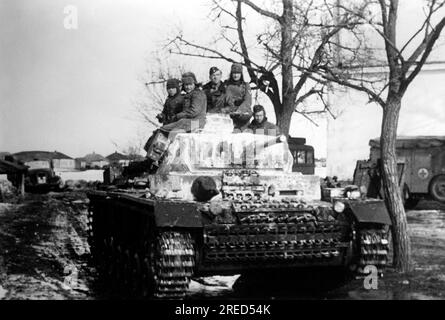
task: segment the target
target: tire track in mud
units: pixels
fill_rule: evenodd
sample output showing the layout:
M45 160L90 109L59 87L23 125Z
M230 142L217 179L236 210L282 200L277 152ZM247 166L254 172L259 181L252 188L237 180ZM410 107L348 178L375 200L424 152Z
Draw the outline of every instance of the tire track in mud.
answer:
M0 212L0 299L90 299L91 295L89 288L92 277L88 265L89 247L86 240L85 226L87 205L85 195L78 192L42 195L27 195L23 205L10 207Z

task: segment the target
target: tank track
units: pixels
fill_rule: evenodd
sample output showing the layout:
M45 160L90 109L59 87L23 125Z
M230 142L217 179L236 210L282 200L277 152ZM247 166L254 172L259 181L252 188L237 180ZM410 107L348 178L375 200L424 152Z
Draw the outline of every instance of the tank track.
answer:
M99 239L94 235L92 210L88 215L88 240L94 260L97 262L99 274L107 285L111 284L111 290L123 295L133 297L172 299L183 298L186 294L195 266L195 252L193 239L189 233L172 231L159 232L156 237L144 243L135 250L137 246L126 247L110 236L104 239Z
M358 256L356 273L360 276L368 274L364 272L365 267L370 265L376 267L380 276L381 276L388 263L389 243L389 229L384 227L380 228L362 228L357 231L358 249Z
M150 270L153 275L154 285L154 297L159 298L181 298L185 296L192 276L195 264L195 252L192 239L189 233L169 232L161 232L158 236L155 242L155 248L151 252L151 260L153 263Z

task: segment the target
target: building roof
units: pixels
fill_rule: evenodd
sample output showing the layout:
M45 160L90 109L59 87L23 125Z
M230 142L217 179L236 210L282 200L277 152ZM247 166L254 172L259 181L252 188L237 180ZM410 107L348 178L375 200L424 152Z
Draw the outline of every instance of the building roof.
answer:
M101 155L94 152L89 154L88 154L83 157L83 159L87 162L103 161L107 161L107 159Z
M14 173L27 171L27 166L21 165L13 162L7 161L0 159L0 174Z
M0 152L0 159L3 160L6 158L4 157L11 156L12 156L12 154L8 152Z
M112 161L126 160L129 160L128 156L123 154L119 153L117 151L105 157L109 160Z
M21 151L23 152L14 153L13 156L17 159L23 162L25 162L37 160L43 160L62 159L72 159L71 157L67 156L67 155L57 151L52 152L44 151Z
M145 160L145 157L141 155L137 154L134 154L136 155L131 155L133 156L129 157L129 160L136 161L140 161Z
M423 148L438 147L445 146L445 136L398 136L396 143L396 148ZM369 145L374 148L380 148L380 138L377 138L370 140Z

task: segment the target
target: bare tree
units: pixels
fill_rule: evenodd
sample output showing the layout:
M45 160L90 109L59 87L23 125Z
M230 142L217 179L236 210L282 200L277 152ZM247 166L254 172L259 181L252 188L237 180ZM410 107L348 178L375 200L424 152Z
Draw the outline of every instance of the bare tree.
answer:
M138 117L155 128L158 128L160 125L155 118L157 114L161 112L167 96L166 87L165 88L166 81L170 78L176 78L180 79L181 74L184 73L184 66L176 64L160 57L161 56L155 54L153 58L146 61L147 67L146 69L139 79L144 89L143 95L134 102L135 109ZM172 65L176 65L173 68Z
M254 89L258 89L265 93L273 105L278 125L283 133L288 134L290 129L292 114L296 112L311 120L309 114L328 112L335 118L324 96L327 82L319 81L315 82L310 79L311 72L315 72L325 64L324 57L325 51L332 49L329 45L341 29L355 25L358 18L344 11L341 19L337 21L338 16L334 15L332 6L327 5L325 1L306 0L297 2L292 0L284 0L274 1L273 6L281 10L264 9L250 0L212 0L211 16L214 22L220 22L222 33L212 46L194 43L188 40L181 34L171 40L168 46L171 53L187 56L225 60L229 62L241 62L247 68L251 81L254 85ZM260 17L268 26L266 31L257 34L255 43L249 47L245 29L246 18L243 14L243 5ZM323 107L317 110L310 110L304 107L303 102L312 97L317 97ZM227 51L215 49L216 43L224 42L228 47ZM232 20L226 24L224 18ZM260 48L261 52L254 52L256 48Z
M306 69L314 80L323 82L327 81L360 91L368 95L370 101L375 102L383 108L383 114L381 128L381 151L383 186L387 206L391 214L394 249L394 266L401 271L409 271L411 267L410 256L410 241L407 231L407 222L397 178L397 163L395 146L399 115L401 108L402 99L409 86L419 73L425 64L445 25L445 17L442 11L445 1L430 0L426 1L424 13L425 17L417 31L402 45L398 45L397 38L399 0L379 0L377 1L367 1L369 10L360 10L352 5L337 1L337 9L350 14L359 19L360 25L368 34L372 32L381 39L384 56L384 63L372 66L376 68L381 68L381 72L373 73L381 76L370 76L369 68L371 64L354 65L350 60L326 56L326 61L331 61L323 67L316 70ZM336 43L338 51L342 52L341 57L347 57L350 52L355 56L365 56L364 46L356 41L352 47L350 44ZM357 33L349 34L349 39Z
M142 131L138 131L131 140L124 143L118 143L117 141L111 140L111 142L114 146L116 151L128 156L130 161L140 160L142 156L143 152L143 147L147 138Z

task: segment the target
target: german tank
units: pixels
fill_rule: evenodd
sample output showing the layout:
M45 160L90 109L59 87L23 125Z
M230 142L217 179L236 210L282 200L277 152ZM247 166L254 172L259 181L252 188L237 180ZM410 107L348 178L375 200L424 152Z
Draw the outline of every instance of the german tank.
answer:
M221 274L234 274L267 269L285 268L296 272L303 267L343 267L360 271L367 265L374 265L381 273L387 262L389 217L382 200L360 199L360 193L332 188L321 193L319 176L292 172L293 158L285 138L247 133L234 133L230 118L215 115L208 117L206 127L200 132L177 134L168 146L164 157L155 173L142 175L138 181L148 180L147 189L135 188L90 191L88 195L90 201L89 220L91 225L90 244L101 274L107 281L121 288L130 288L134 294L157 298L178 298L186 296L191 277Z

